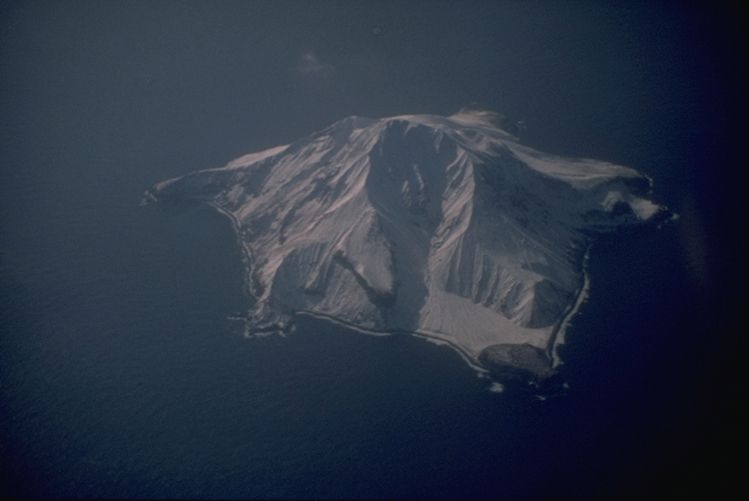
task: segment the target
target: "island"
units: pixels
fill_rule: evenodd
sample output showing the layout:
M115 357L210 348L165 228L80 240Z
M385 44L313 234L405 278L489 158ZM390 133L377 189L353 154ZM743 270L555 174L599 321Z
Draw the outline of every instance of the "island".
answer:
M545 154L520 143L491 111L464 110L451 116L408 115L377 119L352 116L290 144L243 156L222 167L202 170L156 184L145 193L145 201L206 203L231 219L244 255L248 297L247 336L292 331L297 315L313 315L373 334L409 333L451 346L473 367L501 382L520 380L535 386L554 377L561 360L558 353L570 320L577 312L587 295L586 255L595 238L631 227L660 224L674 215L652 200L652 180L630 168L590 159L573 159Z

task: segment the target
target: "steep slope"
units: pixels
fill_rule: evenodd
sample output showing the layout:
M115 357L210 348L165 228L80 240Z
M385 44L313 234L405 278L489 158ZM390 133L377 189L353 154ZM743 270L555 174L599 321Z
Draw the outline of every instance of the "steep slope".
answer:
M628 226L663 220L668 212L648 199L652 182L632 169L602 162L553 157L520 145L514 137L493 125L493 115L485 112L465 112L449 117L418 115L378 119L349 117L320 132L288 145L241 157L222 168L204 170L159 183L146 193L147 200L185 200L208 203L232 218L247 256L247 280L254 299L247 322L251 333L288 329L297 313L306 312L324 316L372 331L406 331L444 340L472 361L493 369L511 367L540 377L548 374L564 322L584 292L584 253L596 235Z

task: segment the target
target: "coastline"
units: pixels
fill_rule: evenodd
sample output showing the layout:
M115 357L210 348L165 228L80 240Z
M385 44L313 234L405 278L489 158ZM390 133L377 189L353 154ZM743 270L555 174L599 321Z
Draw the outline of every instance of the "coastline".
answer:
M440 346L447 346L456 351L469 366L481 375L486 375L489 371L485 368L463 348L453 342L442 337L436 334L423 331L413 331L396 329L394 330L387 330L369 329L323 313L315 312L308 310L300 310L294 313L296 315L308 316L333 323L365 334L381 337L400 334L404 334L419 338Z
M577 293L575 300L553 331L550 337L548 346L547 353L552 363L552 368L556 368L563 364L559 352L559 348L566 343L566 333L571 324L572 319L578 314L583 304L587 301L590 291L590 279L588 269L590 251L592 247L590 243L587 247L583 257L582 269L583 275L583 281Z
M252 301L257 301L258 297L253 291L253 284L249 273L253 260L251 251L248 245L242 241L240 225L236 217L229 211L212 202L206 202L207 205L226 217L231 221L232 227L238 244L241 250L243 259L245 266L245 279L246 283L244 289Z

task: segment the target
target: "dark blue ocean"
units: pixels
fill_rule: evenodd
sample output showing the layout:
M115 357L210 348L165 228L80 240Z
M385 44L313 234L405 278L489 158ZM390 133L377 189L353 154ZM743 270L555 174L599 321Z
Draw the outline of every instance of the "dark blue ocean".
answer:
M0 495L20 497L217 498L592 498L716 492L732 483L738 466L718 451L742 446L746 438L740 378L745 346L737 320L746 298L746 68L730 12L675 10L665 5L410 3L406 6L320 2L316 8L297 3L72 3L2 4L0 59L0 138ZM285 143L350 114L381 116L411 112L450 114L463 105L491 107L525 122L524 143L555 154L592 157L632 166L655 178L655 198L681 215L674 224L598 242L590 257L591 295L568 333L562 372L571 387L565 396L544 400L493 392L453 351L408 336L372 337L307 318L291 336L244 339L241 324L226 317L245 309L240 254L228 220L204 207L139 206L143 191L158 180L221 164L243 153ZM312 74L297 64L312 50L324 69Z

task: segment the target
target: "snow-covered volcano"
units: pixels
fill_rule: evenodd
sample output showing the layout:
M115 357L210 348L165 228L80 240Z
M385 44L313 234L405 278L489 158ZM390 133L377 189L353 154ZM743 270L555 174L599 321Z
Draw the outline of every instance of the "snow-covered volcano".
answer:
M405 331L446 341L478 366L520 368L541 377L552 369L555 344L560 341L566 319L579 304L585 288L584 252L596 235L622 227L662 219L668 212L648 199L652 182L630 168L592 160L553 157L519 144L516 138L494 125L494 115L487 112L462 112L449 117L414 115L377 119L350 117L291 144L243 156L220 168L199 171L157 184L146 193L147 199L207 202L231 218L247 256L247 280L253 300L247 322L250 334L289 329L297 313L311 313L371 331L386 332Z

